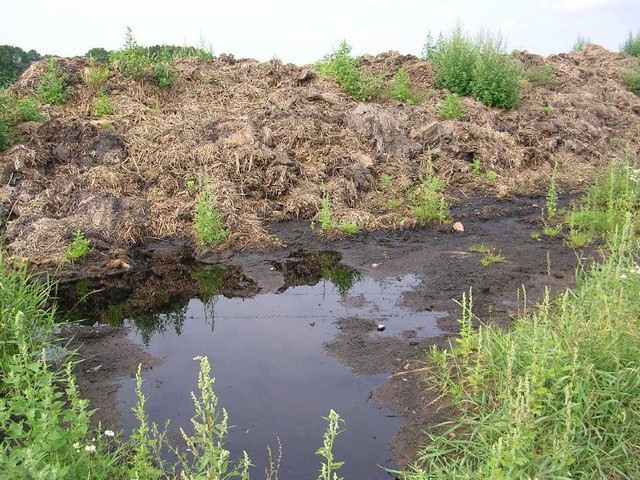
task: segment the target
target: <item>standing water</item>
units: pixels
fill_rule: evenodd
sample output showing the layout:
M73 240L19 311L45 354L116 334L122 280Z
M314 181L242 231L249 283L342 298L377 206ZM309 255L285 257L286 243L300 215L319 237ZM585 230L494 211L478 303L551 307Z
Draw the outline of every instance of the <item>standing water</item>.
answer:
M420 286L420 279L411 275L374 280L340 264L338 254L323 252L275 263L273 268L283 279L283 286L274 293L261 293L245 278L238 279L238 272L220 267L194 270L191 276L198 292L187 300L164 298L164 306L158 311L133 311L126 302L105 306L106 318L131 327L129 339L162 360L162 364L143 373L148 419L161 425L171 418L169 430L176 433L181 426L188 432L194 411L189 393L197 390L198 365L193 357L206 355L211 363L219 405L227 410L232 428L226 443L233 459L239 459L245 449L256 466L254 477L259 479L268 462L266 446L278 452L278 438L282 446L282 459L278 477L282 480L317 478L321 458L313 454L321 445L330 409L336 410L345 422L333 448L336 461L346 461L340 472L346 479L390 479L384 468L393 468L389 443L401 422L392 411L377 406L372 400L373 390L385 383L390 372L367 375L357 374L330 352L341 327L339 320L349 319L349 325L360 325L367 337L392 337L411 330L411 335L429 337L441 334L435 323L444 313L413 312L403 308L400 301L404 293ZM121 379L118 394L118 408L122 416L125 434L137 426L131 409L136 403L134 379Z

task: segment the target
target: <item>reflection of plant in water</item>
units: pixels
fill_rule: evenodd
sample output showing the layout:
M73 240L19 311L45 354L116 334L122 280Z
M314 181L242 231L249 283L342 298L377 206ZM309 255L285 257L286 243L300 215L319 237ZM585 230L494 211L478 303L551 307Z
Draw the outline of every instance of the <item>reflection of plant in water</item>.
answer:
M77 282L75 286L76 289L77 301L78 304L84 303L92 292L93 288L92 279L84 279Z
M126 303L121 303L117 304L113 304L109 305L104 315L105 319L109 325L120 327L118 326L122 326L127 315L126 308Z
M142 313L132 318L133 323L136 330L141 336L144 343L148 346L151 336L155 333L165 333L169 328L173 328L178 336L180 335L186 316L188 305L182 301L178 300L171 304L167 305L166 309L170 311L166 313Z
M191 278L195 281L198 287L198 297L204 305L204 309L205 323L211 326L213 331L215 320L215 306L217 302L217 297L223 286L227 275L227 270L217 266L209 269L202 269L196 270L191 274Z
M320 258L320 265L322 278L331 282L338 290L341 296L345 296L353 286L356 283L361 280L362 276L359 272L339 264L338 262L339 256L329 253L323 253Z

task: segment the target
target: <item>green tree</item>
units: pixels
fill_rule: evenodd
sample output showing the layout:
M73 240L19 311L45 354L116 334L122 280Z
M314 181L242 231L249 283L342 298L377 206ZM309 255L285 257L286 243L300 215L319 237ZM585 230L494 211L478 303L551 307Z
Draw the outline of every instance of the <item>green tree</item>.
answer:
M88 58L92 58L98 63L104 64L108 62L109 55L109 51L101 47L96 47L89 50L84 56Z
M7 45L0 45L0 87L5 87L16 81L20 76L29 66L33 62L42 58L40 54L34 50L25 51L18 47Z

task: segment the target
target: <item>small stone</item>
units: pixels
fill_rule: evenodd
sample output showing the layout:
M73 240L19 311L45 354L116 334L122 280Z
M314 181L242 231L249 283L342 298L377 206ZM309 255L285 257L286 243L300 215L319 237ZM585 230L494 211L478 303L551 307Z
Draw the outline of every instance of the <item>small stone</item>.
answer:
M454 222L452 226L453 230L457 232L464 232L464 225L460 222Z
M377 330L380 331L380 332L385 330L386 329L385 325L381 324L378 324L377 326Z
M310 322L309 325L310 326L312 327L315 326L315 322Z
M377 268L381 265L378 263L373 263L372 262L371 267L375 269L376 268Z

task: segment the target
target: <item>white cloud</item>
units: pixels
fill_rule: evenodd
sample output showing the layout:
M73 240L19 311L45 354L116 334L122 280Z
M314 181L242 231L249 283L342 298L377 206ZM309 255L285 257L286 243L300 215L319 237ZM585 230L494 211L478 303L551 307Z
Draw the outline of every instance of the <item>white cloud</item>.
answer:
M618 3L618 0L544 0L543 4L555 10L565 12L578 12L591 11L614 5Z

